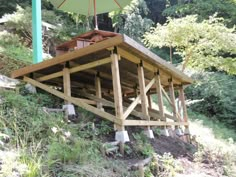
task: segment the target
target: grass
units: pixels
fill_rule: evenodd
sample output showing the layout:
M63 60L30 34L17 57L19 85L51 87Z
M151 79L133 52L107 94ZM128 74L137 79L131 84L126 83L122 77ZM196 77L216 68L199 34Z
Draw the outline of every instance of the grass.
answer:
M198 113L195 113L190 110L188 112L191 123L194 123L201 127L204 127L208 129L213 133L209 133L212 134L217 138L220 139L224 139L226 140L231 139L235 141L236 141L236 134L235 130L231 129L222 123L218 121L214 121L203 115ZM193 129L192 127L191 129Z
M216 122L213 121L203 115L199 114L189 111L190 123L190 128L191 134L196 136L196 139L199 144L198 152L195 155L195 161L198 163L204 163L206 162L212 166L210 167L218 170L221 175L230 176L236 176L236 144L234 141L236 138L236 134L234 130L230 129L222 123Z

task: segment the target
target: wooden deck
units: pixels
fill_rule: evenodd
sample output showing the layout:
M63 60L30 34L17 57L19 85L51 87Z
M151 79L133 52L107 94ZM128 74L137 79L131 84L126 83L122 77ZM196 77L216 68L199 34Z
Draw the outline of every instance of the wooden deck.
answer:
M12 77L21 79L33 85L57 96L73 104L83 108L108 120L115 123L117 130L123 131L126 126L146 126L148 129L151 126L168 126L172 125L177 126L188 126L187 114L184 96L183 86L192 83L192 79L187 76L149 50L125 35L112 35L103 40L94 42L83 48L77 49L58 56L52 59L17 70L12 73ZM150 95L156 94L158 99L158 110L152 107ZM171 113L165 112L163 100L165 98L173 109ZM181 115L175 101L176 93L178 93L180 102ZM75 40L81 40L81 36L72 40L71 45L76 45ZM114 115L105 110L115 109ZM50 86L55 86L60 89L55 90ZM63 44L59 47L63 48Z

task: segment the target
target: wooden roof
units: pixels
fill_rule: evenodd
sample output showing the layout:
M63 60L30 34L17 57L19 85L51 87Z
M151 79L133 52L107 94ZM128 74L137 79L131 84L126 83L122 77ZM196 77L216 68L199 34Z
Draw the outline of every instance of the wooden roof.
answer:
M118 52L121 56L121 59L119 63L120 67L120 72L121 82L128 83L127 85L131 88L138 84L137 73L137 64L139 64L141 60L144 62L145 73L145 77L147 81L152 79L155 72L160 71L161 75L161 81L164 86L168 86L168 79L172 78L174 85L184 85L192 83L192 79L158 56L149 50L132 39L125 35L119 35L112 37L93 44L83 48L69 52L67 53L39 63L28 66L12 72L12 78L20 78L26 75L32 74L41 76L51 74L62 70L66 62L68 62L72 65L80 65L84 64L105 58L110 56L110 48L117 47ZM72 74L71 78L73 84L73 80L85 84L89 84L93 85L94 79L94 75L97 71L101 72L104 76L103 81L105 88L110 89L113 87L110 79L109 81L109 76L111 76L110 64L100 66L96 67L93 71L87 72L85 71ZM53 83L58 82L58 79L56 80L50 82ZM124 85L123 89L127 88Z

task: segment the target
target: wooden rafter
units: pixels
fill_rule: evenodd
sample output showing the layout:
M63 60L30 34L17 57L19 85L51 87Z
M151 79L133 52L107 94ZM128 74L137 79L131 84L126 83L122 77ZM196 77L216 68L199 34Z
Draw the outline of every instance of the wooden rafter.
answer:
M73 73L81 71L103 65L111 62L111 58L109 57L107 58L106 58L92 62L85 64L77 66L74 67L69 69L69 73ZM44 76L41 77L36 80L40 81L44 81L59 77L63 75L63 73L64 72L60 71L58 72Z

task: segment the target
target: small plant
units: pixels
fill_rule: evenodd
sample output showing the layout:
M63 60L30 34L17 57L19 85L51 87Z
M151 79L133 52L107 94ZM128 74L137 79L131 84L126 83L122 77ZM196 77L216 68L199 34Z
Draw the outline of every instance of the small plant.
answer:
M163 156L158 156L159 159L161 164L162 164L162 168L163 168L159 175L161 177L167 177L165 176L172 177L173 177L177 174L175 173L179 173L183 171L183 169L177 160L176 161L170 153L164 153Z
M147 137L143 133L137 134L138 133L134 134L133 135L133 136L136 141L136 145L134 146L135 150L143 156L145 157L149 157L154 151L153 147L152 146L148 141Z

